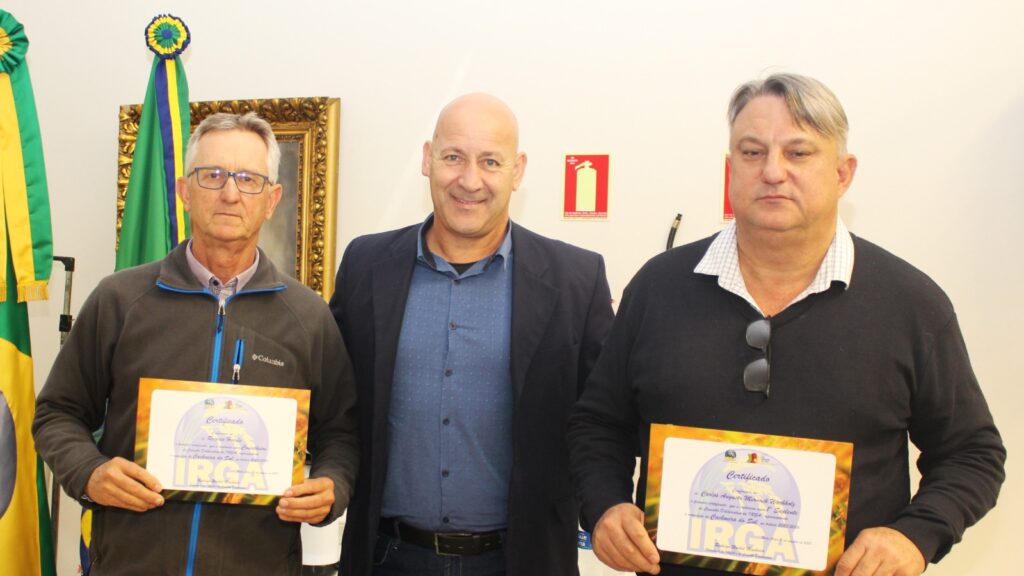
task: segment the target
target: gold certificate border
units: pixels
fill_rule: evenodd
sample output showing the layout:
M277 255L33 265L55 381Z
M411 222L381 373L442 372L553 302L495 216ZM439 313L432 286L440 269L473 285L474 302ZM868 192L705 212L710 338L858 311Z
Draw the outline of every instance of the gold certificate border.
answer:
M306 389L272 387L147 378L140 378L136 421L135 462L146 468L153 391L157 389L196 392L207 392L235 396L253 396L291 398L297 401L297 412L294 443L292 484L297 484L303 481L309 419L310 390ZM254 494L239 492L214 492L164 489L161 494L169 500L192 501L210 503L261 505L266 506L276 505L280 495Z
M746 574L792 576L823 575L831 573L844 550L853 452L853 444L842 442L680 426L665 424L651 424L650 432L645 509L645 525L652 540L657 541L657 530L660 505L665 441L669 438L682 438L751 446L772 447L828 453L835 455L836 464L828 555L826 569L821 572L798 568L673 552L661 552L661 562Z

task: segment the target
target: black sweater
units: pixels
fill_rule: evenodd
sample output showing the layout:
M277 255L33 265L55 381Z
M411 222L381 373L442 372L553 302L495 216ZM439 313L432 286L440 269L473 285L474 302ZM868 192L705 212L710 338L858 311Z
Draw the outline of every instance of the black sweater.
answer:
M743 390L742 369L760 353L745 344L746 325L761 315L744 300L717 286L717 278L692 272L712 241L711 237L655 257L645 265L627 287L610 336L571 419L569 435L572 469L581 501L584 527L590 529L609 507L630 500L636 447L644 456L637 502L644 501L648 425L652 422L851 442L854 450L846 539L848 546L862 529L881 525L896 528L916 544L927 561L936 562L994 505L1004 477L1005 449L971 367L952 305L939 287L923 273L875 245L855 237L855 265L849 288L835 282L828 291L810 296L771 319L771 398ZM922 452L917 464L923 479L911 503L907 435ZM707 570L665 565L661 574L718 574Z

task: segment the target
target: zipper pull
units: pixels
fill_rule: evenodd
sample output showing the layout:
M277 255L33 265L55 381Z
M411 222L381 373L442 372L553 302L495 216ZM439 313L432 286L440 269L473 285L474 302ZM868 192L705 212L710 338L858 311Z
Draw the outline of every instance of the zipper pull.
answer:
M226 313L225 310L225 305L223 300L221 300L218 305L217 318L217 333L221 332L223 328L224 317Z
M239 380L244 351L244 342L241 338L236 341L233 368L231 382L233 384L238 384Z

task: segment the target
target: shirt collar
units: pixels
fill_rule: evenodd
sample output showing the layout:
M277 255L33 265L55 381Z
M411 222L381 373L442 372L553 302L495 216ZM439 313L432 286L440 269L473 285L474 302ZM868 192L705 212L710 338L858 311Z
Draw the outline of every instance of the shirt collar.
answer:
M432 269L441 272L449 271L459 275L452 266L442 257L431 252L426 243L425 234L433 224L435 214L431 213L421 224L417 234L417 261L422 262ZM484 259L484 269L497 258L501 259L503 267L507 269L512 248L511 235L511 221L509 221L503 241L494 254Z
M718 277L718 283L720 287L743 298L757 310L761 311L747 290L739 266L734 220L715 237L704 256L694 269L695 273ZM829 290L833 282L843 283L844 289L849 287L852 277L854 262L854 246L852 237L841 218L837 218L835 234L815 277L805 290L796 296L789 306L811 295Z
M256 273L260 258L260 252L257 248L253 264L245 270L226 282L218 278L203 265L194 255L192 248L192 240L190 239L187 246L186 255L189 268L192 274L203 287L208 289L220 298L221 292L225 292L225 297L241 291Z

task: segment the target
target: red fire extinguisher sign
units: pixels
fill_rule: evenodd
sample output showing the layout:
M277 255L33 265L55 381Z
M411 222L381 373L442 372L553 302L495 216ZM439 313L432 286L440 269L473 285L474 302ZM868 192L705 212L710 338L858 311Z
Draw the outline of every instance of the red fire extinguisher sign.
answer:
M565 154L563 218L568 219L608 219L608 210L609 154Z

